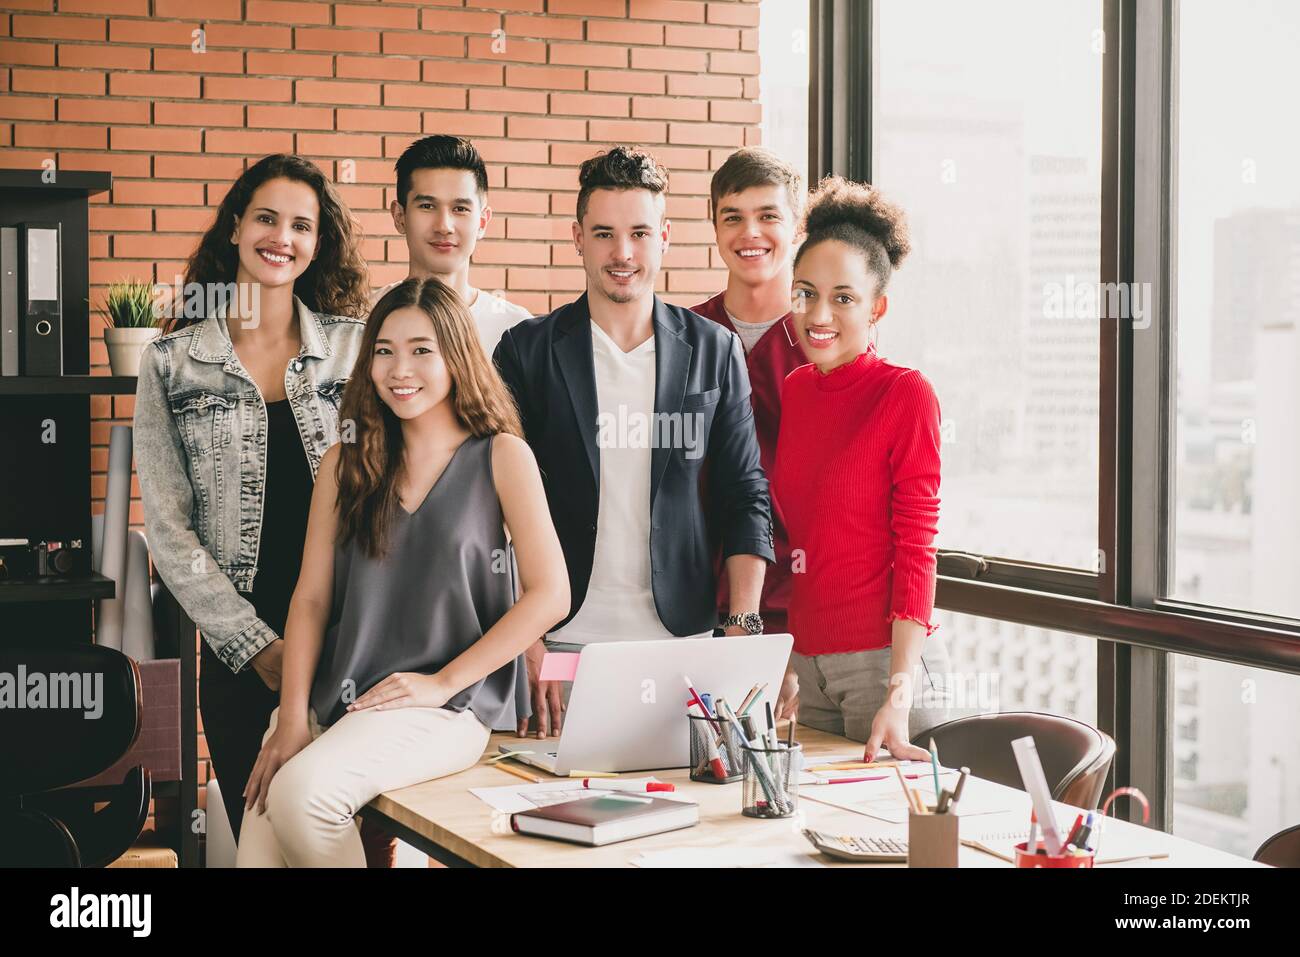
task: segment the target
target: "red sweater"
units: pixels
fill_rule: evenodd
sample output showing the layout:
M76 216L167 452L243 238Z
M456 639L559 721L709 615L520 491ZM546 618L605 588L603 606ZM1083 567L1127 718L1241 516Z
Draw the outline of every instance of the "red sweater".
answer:
M933 388L920 372L889 363L870 350L825 376L812 365L801 366L785 380L782 395L783 411L773 485L774 498L780 501L793 549L793 589L789 612L796 650L805 655L854 652L890 646L893 619L917 620L930 632L936 581L936 554L933 544L938 518L940 471L939 407Z
M751 400L762 468L770 480L773 473L781 418L781 386L788 374L808 361L798 343L789 313L764 333L746 359L751 388ZM773 498L772 529L775 562L766 568L760 609L765 612L784 611L788 606L791 587L789 539L779 504ZM705 302L693 307L692 311L716 322L734 332L723 302L724 293L720 293ZM729 608L728 580L724 570L719 567L719 609Z

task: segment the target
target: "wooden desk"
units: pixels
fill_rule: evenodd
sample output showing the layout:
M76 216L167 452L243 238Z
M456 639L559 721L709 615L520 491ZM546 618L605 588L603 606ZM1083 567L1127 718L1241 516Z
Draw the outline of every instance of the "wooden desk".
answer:
M676 793L699 803L700 823L691 828L595 848L515 834L509 828L508 818L469 793L469 788L502 786L522 782L483 763L503 744L531 747L541 743L502 733L492 735L481 763L458 774L379 795L362 814L392 829L399 837L443 863L455 866L530 867L623 867L642 852L683 848L738 847L780 848L812 856L830 866L864 866L830 862L817 853L799 831L805 825L832 832L906 837L907 827L808 800L812 786L800 788L799 812L791 819L760 821L740 815L741 784L714 785L691 782L686 769L646 772L676 785ZM963 820L963 834L1001 826L1026 827L1031 803L1025 792L972 777L967 783L966 794L995 795L1010 810L1005 814L972 815ZM1155 831L1171 857L1109 866L1243 867L1256 865L1252 861ZM802 728L798 735L810 764L820 756L848 753L862 746L846 739ZM1010 867L1009 863L964 845L959 853L961 867ZM1107 821L1108 834L1139 827L1121 820ZM1059 804L1060 820L1071 823L1078 809ZM536 769L529 769L547 780L557 780Z

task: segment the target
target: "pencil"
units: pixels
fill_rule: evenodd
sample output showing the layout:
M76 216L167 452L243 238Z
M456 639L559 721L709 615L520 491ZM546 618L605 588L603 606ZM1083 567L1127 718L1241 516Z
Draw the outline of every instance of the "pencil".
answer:
M532 783L542 783L542 778L532 774L512 765L504 763L499 763L494 765L497 769L526 780Z
M923 812L917 808L916 798L912 791L907 785L897 765L895 765L894 769L904 793L907 803L912 812L919 814Z

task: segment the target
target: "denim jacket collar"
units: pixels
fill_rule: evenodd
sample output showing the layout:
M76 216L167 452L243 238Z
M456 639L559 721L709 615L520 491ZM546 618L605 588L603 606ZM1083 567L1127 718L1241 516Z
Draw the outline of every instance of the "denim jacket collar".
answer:
M189 351L190 357L198 361L217 362L228 362L233 356L233 345L228 333L225 315L226 307L223 302L214 314L202 320L197 333L192 339ZM321 359L331 355L331 350L322 329L320 319L295 295L293 299L299 320L301 347L299 355Z

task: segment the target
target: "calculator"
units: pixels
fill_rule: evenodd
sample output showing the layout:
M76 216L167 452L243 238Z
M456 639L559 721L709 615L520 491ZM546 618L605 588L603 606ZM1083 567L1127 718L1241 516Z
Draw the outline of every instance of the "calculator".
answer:
M854 862L906 862L908 855L908 841L884 837L845 835L837 836L810 829L804 829L803 834L818 850L834 858Z

